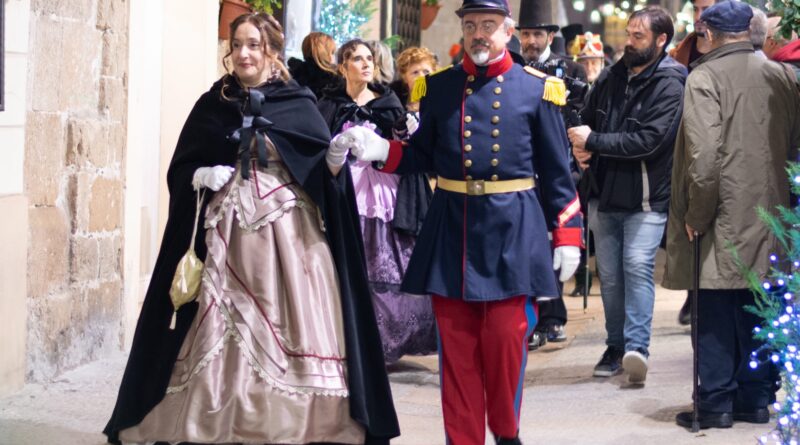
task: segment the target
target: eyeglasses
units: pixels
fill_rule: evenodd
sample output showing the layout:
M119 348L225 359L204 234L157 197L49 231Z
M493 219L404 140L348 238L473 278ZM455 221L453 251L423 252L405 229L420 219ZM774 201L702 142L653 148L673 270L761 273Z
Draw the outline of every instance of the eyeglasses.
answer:
M488 20L480 23L480 31L485 35L492 35L499 28L499 24L493 21ZM478 29L477 25L471 22L467 22L462 25L462 29L465 35L472 35L476 33Z

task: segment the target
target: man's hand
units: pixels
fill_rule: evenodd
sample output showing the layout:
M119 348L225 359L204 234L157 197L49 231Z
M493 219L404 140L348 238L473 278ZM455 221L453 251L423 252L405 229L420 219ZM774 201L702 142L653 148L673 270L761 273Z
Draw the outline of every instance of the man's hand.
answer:
M389 142L378 135L373 131L367 128L360 126L355 126L341 133L340 136L342 146L349 149L351 154L361 161L378 161L385 162L388 157L389 147Z
M563 246L555 247L553 254L553 270L560 270L559 279L562 282L567 281L576 271L580 263L580 247L567 245Z
M588 138L592 131L590 127L585 125L580 125L582 126L573 127L567 130L568 137L574 149L576 148L585 151L586 142Z
M694 229L687 223L685 223L685 228L688 238L690 242L693 242L696 235L700 235L701 233Z
M573 146L572 152L577 162L579 167L583 170L587 169L589 166L589 162L592 156L592 153L583 149L579 149Z

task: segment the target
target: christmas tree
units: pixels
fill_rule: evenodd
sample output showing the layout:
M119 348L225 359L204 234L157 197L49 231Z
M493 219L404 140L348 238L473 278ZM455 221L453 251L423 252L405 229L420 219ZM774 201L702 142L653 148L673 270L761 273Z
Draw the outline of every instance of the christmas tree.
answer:
M786 395L785 400L773 404L778 420L775 430L760 438L761 443L775 442L787 445L797 445L800 437L800 398L798 394L798 377L797 372L800 368L800 313L800 235L800 206L789 208L779 206L775 215L764 209L758 209L759 216L768 226L779 242L781 251L769 255L772 266L769 275L763 279L751 271L746 272L746 277L756 295L756 305L747 309L765 319L761 326L754 329L754 336L765 343L761 348L751 353L750 368L774 365L780 369L782 387ZM800 196L800 164L793 163L787 169L794 194Z
M375 11L373 4L375 0L323 0L321 4L320 16L317 26L318 30L332 36L335 41L339 45L353 38L362 36L361 28L370 18Z

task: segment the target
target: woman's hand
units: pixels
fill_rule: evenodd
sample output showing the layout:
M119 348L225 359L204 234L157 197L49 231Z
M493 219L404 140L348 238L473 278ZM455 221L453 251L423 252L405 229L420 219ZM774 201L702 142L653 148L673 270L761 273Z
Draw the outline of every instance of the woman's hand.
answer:
M210 167L202 167L197 169L193 176L192 184L194 189L197 190L204 187L208 188L215 192L220 190L231 178L235 170L233 167L221 165Z
M334 137L330 144L326 154L326 161L331 172L335 176L337 176L345 162L349 151L349 147L346 143L347 139L342 133Z

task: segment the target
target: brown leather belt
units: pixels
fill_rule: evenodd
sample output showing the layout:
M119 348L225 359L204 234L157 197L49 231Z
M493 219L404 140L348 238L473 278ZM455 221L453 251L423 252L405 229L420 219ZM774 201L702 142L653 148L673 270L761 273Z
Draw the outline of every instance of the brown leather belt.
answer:
M497 181L471 180L463 181L450 179L439 176L437 179L437 187L447 191L465 194L475 196L490 194L507 193L523 191L531 189L535 187L535 182L534 178L523 178L508 180Z

